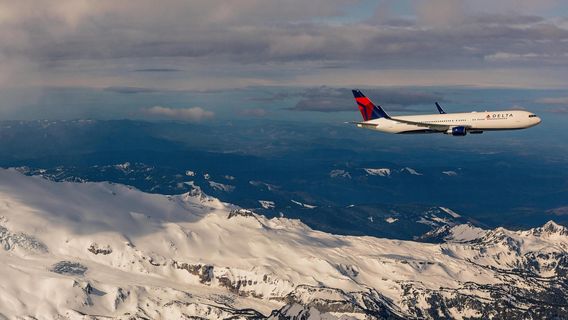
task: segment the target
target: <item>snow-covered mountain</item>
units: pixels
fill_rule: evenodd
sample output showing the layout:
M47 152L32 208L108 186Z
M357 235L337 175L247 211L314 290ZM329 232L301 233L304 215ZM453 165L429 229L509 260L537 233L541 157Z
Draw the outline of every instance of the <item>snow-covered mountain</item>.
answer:
M484 230L467 225L445 226L424 237L440 243L431 243L348 236L339 236L313 230L297 220L265 217L205 195L197 188L183 195L171 196L144 193L128 186L106 183L53 182L42 178L25 176L13 170L0 170L0 248L0 318L33 317L39 319L68 318L72 319L115 318L178 319L183 318L230 319L332 319L485 318L518 319L566 318L568 314L568 229L551 222L542 227L526 231Z
M387 168L364 168L363 170L369 175L386 177L391 175L391 169Z

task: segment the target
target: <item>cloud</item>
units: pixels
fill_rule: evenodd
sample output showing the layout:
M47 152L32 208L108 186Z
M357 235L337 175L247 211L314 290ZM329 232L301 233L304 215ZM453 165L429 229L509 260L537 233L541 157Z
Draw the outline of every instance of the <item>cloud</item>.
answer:
M335 112L356 110L351 90L352 89L342 88L320 87L318 88L308 89L300 94L301 99L292 107L288 110L299 111ZM383 106L388 106L389 110L398 111L417 111L408 107L412 106L428 104L433 104L437 101L442 102L446 100L440 95L416 91L416 89L366 89L362 91L376 104Z
M184 70L172 68L146 68L144 69L137 69L133 71L136 72L179 72Z
M518 0L464 2L445 0L425 1L411 0L402 13L400 4L392 4L392 10L385 10L383 1L378 7L376 17L369 18L359 12L369 11L368 4L355 0L313 0L308 7L303 0L250 0L233 1L213 0L164 0L158 7L152 0L114 1L62 0L55 6L48 0L0 1L0 64L8 67L0 75L0 84L24 86L66 86L113 87L127 83L133 87L152 87L157 84L164 89L200 89L271 85L312 85L316 82L331 85L346 86L354 84L352 78L342 78L343 73L383 71L397 77L410 70L429 72L429 77L420 79L420 84L412 76L399 81L396 85L452 85L456 79L440 77L454 71L480 71L459 73L458 84L489 85L519 81L524 71L539 72L538 76L521 79L524 86L568 83L568 72L558 72L561 68L568 68L568 25L560 10L549 11L556 8L567 9L561 2ZM298 82L307 77L317 79L312 83ZM505 73L493 74L495 69L507 69ZM191 75L182 79L179 69ZM559 81L549 75L557 71Z
M148 88L135 87L121 86L114 86L110 87L104 88L105 91L124 94L128 94L147 93L154 92L158 91L156 89Z
M562 207L561 207L550 209L546 211L549 214L551 214L559 216L568 215L568 206L564 206Z
M568 54L564 53L556 53L552 54L544 53L536 53L532 52L519 54L517 53L498 52L496 53L484 56L484 59L489 62L506 63L520 63L525 62L530 63L534 61L540 60L545 62L550 65L563 65L568 58Z
M160 118L165 118L185 121L196 122L213 118L215 113L205 110L201 107L183 108L172 108L159 106L155 106L144 110L146 114L152 116Z
M300 0L282 2L245 0L236 2L199 0L190 2L171 0L158 7L152 1L122 2L90 1L65 1L56 9L47 1L36 2L23 0L23 4L3 4L8 19L0 20L0 37L6 55L21 55L49 62L79 59L106 59L167 57L174 58L212 58L251 63L260 62L305 60L348 61L380 61L387 65L420 61L446 62L455 60L481 62L480 57L520 56L542 64L542 49L550 56L566 53L568 32L553 21L536 16L518 14L468 13L469 7L459 1L448 0L420 1L415 4L416 21L387 27L367 22L343 23L326 23L324 19L341 15L353 2L348 0L316 0L308 7ZM390 14L385 21L401 21L400 17Z

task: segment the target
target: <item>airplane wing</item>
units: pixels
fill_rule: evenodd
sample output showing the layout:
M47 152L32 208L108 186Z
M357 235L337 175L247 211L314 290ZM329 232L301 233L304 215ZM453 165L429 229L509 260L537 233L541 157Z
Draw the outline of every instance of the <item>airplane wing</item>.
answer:
M430 123L413 121L401 119L393 117L390 118L393 120L399 122L418 126L427 128L433 130L444 132L454 127L458 127L455 125L435 124ZM459 126L468 128L471 126Z
M468 129L471 127L466 125L444 124L436 124L423 122L413 121L392 117L389 119L399 122L413 125L441 132L445 132L455 127L464 127ZM357 127L364 128L374 128L378 125L375 123L371 123L364 121L366 122L348 122L348 123L357 125Z

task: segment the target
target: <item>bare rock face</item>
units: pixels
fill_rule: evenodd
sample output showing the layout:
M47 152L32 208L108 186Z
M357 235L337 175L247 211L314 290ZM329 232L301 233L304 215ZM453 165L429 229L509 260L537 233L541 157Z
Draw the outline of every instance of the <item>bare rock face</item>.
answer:
M87 267L77 262L65 261L60 261L52 266L50 270L51 271L55 273L66 275L81 276L85 275L85 274L88 269Z
M34 236L19 232L14 233L4 226L0 225L0 247L3 247L5 251L10 251L19 248L31 253L48 253L48 247L42 242L34 237Z
M210 283L213 279L214 275L213 271L214 267L210 265L194 264L184 263L180 263L176 261L173 261L173 267L177 269L184 270L195 276L198 276L200 283L205 284Z
M87 250L92 253L96 255L100 255L98 254L104 255L108 255L112 253L112 249L109 245L102 247L101 247L96 243L92 243Z
M119 288L116 289L114 303L114 308L115 310L123 303L128 299L130 295L130 291L124 289L119 287Z
M339 319L338 315L352 316L357 319L405 319L393 310L392 302L387 299L374 290L370 290L367 292L347 292L338 289L300 285L285 298L286 305L280 309L273 311L269 318L270 320L291 319Z
M251 210L245 209L239 208L241 209L236 209L229 212L228 219L239 216L248 217L252 217L256 214Z
M226 276L221 276L217 278L220 286L226 288L230 292L242 296L251 296L259 299L263 298L263 295L255 292L254 289L250 290L247 290L247 286L257 285L257 281L255 281L248 279L233 279L233 280Z

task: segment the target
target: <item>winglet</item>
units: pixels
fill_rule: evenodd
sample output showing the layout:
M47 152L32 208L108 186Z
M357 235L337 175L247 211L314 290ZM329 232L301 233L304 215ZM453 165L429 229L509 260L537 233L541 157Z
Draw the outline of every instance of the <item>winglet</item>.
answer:
M446 114L446 113L439 104L438 102L435 102L435 104L440 114Z
M379 106L374 105L371 100L364 95L359 89L353 89L352 92L357 104L360 111L363 117L364 121L367 121L379 118L385 118L390 119L390 116Z

